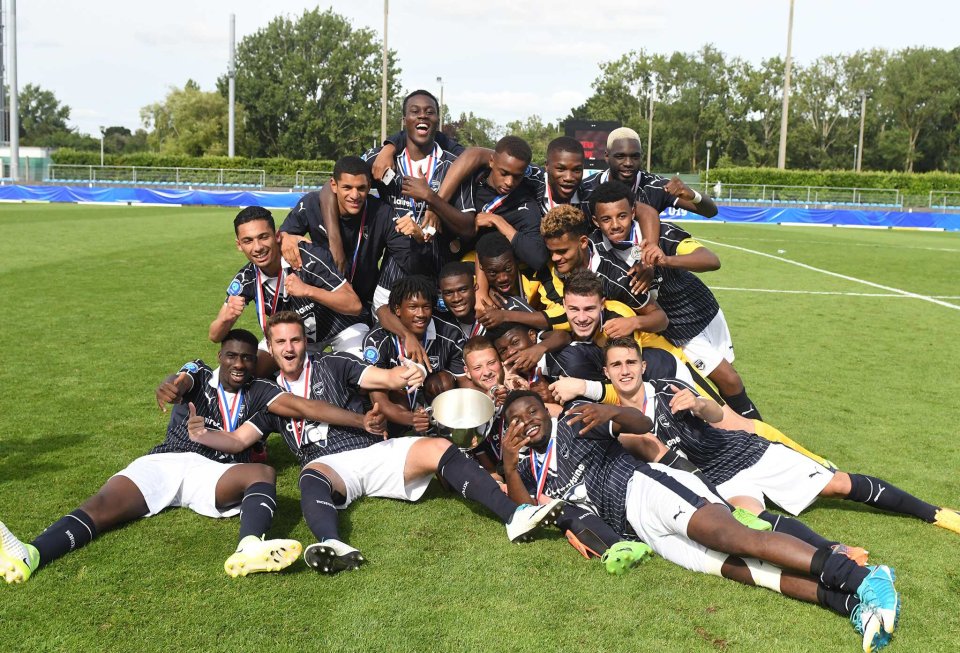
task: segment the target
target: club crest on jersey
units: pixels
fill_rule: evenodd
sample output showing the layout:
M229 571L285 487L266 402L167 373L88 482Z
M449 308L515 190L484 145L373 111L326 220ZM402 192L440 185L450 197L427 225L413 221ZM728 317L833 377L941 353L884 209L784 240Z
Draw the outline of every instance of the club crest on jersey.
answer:
M318 397L321 396L324 390L324 384L322 379L318 379L312 384L312 388L311 388L313 395Z
M364 349L363 356L364 360L370 364L374 364L378 362L380 357L377 347L369 346Z
M228 287L227 294L233 296L239 295L242 287L239 281L235 279L231 283Z
M669 428L670 424L670 422L668 419L665 415L658 415L657 420L661 426L665 428Z
M199 366L195 363L189 362L183 365L180 370L182 372L195 373L199 370Z
M440 361L439 356L429 356L429 361L433 369L439 369L440 367Z
M432 179L429 183L430 188L435 192L439 191L440 185L440 181L435 179Z
M705 366L704 362L700 359L698 359L694 361L694 366L699 370L704 372Z

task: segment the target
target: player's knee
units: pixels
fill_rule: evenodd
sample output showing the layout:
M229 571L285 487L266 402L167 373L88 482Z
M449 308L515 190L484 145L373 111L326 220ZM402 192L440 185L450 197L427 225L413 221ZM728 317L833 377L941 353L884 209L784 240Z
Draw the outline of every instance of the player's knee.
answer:
M268 465L257 463L250 463L247 472L248 480L249 484L260 482L275 484L276 480L276 472L274 468Z
M709 374L709 378L715 383L720 391L722 395L736 395L744 391L744 385L740 376L730 363L726 361L722 361L718 367Z
M846 473L838 470L821 492L819 496L834 498L845 498L849 496L852 490L852 482L850 476Z

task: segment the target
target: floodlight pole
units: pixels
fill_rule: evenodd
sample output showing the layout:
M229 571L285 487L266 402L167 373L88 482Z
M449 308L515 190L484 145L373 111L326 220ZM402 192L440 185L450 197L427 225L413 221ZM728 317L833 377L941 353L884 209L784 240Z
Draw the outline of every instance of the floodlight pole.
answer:
M104 165L104 151L105 129L104 125L99 127L100 133L100 166L103 167Z
M5 21L3 11L3 2L0 0L0 145L6 141L5 96L4 55L3 57L4 50L3 46L4 42L4 29ZM2 170L0 170L0 177L2 177Z
M235 154L235 74L236 70L235 53L235 14L230 14L229 31L230 36L229 49L228 74L228 158L234 158Z
M8 25L9 33L9 51L10 73L9 77L10 95L10 177L15 182L19 180L19 104L17 80L16 14L16 0L10 0Z
M388 0L384 0L384 23L383 38L382 61L382 79L381 102L381 142L385 142L387 135L387 85L388 35Z
M438 114L439 112L439 131L442 132L444 121L443 106L444 108L444 88L443 81L441 76L437 76L436 81L440 86L440 104Z
M653 129L654 107L656 88L655 84L651 82L649 97L648 122L648 135L647 148L646 169L649 173L651 169L652 153L652 135Z
M855 169L858 173L862 171L862 159L864 136L865 113L866 103L866 92L862 90L860 91L861 107L859 134L856 163Z
M705 184L705 190L709 188L709 182L710 160L711 149L713 144L713 140L706 140L706 146L707 150L706 153L706 161Z
M792 31L794 12L794 0L790 0L790 4L788 24L788 34L785 64L782 109L780 136L779 142L778 165L778 169L785 169L786 163L786 152L790 87L790 80L792 60L791 58L792 40Z

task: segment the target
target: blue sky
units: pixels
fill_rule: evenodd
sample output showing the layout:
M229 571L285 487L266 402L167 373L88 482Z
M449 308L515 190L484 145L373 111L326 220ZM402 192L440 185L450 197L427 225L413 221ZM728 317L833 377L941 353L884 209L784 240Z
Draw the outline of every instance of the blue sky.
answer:
M644 48L652 52L693 51L708 42L727 54L755 61L785 52L788 0L650 1L603 3L563 0L528 2L513 0L462 1L456 0L391 0L389 45L399 53L403 87L437 89L436 76L444 77L446 103L454 114L468 110L502 123L537 113L547 120L556 120L589 96L601 63L630 50ZM99 125L140 126L139 108L162 99L170 88L193 78L206 90L212 90L216 79L227 67L229 13L236 13L238 39L257 30L279 14L295 15L318 5L288 0L212 0L147 3L113 0L66 2L51 0L21 0L18 4L19 84L35 83L51 90L72 109L71 123L85 133L97 133ZM793 55L801 63L823 55L873 47L899 48L911 46L958 47L956 27L960 13L957 2L921 0L907 4L885 0L796 0ZM383 0L353 0L320 4L348 17L356 25L382 31ZM446 49L442 57L427 56L429 46Z

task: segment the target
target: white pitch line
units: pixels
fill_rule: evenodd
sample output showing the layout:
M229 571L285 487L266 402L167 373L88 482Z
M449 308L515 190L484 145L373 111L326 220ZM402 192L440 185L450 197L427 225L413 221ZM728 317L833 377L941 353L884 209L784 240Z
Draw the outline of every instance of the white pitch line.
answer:
M904 296L922 300L956 310L960 310L960 305L953 304L931 297L880 284L816 267L779 256L747 248L698 238L703 242L746 252L758 255L838 278L876 288Z
M824 295L849 296L866 297L889 298L912 298L906 295L893 293L859 293L851 292L829 291L794 290L759 288L729 287L717 286L710 285L711 290L732 291L759 292L764 293L787 294ZM960 299L960 295L931 295L930 297L938 299Z

